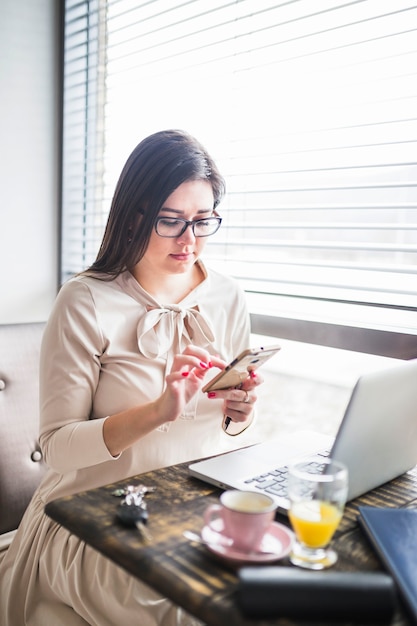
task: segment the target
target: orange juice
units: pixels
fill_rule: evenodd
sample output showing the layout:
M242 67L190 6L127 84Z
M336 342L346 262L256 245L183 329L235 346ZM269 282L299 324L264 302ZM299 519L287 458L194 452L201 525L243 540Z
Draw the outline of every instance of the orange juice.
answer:
M302 501L292 505L289 513L289 517L295 533L297 537L302 543L311 548L316 548L325 547L330 541L339 523L343 513L335 506L326 502L318 501Z

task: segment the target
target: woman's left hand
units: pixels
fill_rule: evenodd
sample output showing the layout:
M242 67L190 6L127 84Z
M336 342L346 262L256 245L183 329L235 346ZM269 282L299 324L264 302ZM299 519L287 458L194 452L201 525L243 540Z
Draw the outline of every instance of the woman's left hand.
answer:
M257 399L255 388L263 383L263 378L258 372L250 371L248 376L241 384L238 388L233 388L208 392L208 398L223 398L223 412L235 422L245 422L252 416L254 405Z

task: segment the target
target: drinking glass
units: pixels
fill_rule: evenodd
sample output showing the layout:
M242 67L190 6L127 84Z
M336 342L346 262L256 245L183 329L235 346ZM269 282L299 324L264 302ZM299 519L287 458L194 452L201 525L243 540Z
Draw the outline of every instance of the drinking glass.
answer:
M290 501L289 518L296 537L290 559L293 564L307 569L320 570L331 566L337 561L337 553L329 545L342 517L347 495L348 483L348 469L341 463L325 457L299 462L289 466L288 483L288 493Z

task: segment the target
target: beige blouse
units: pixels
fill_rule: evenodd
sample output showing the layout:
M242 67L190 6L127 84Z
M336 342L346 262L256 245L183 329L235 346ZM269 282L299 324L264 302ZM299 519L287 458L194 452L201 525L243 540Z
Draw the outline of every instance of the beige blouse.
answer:
M110 281L84 276L73 278L61 288L45 331L41 352L40 375L40 442L46 462L51 468L42 482L39 495L44 502L65 495L115 481L157 468L221 452L239 445L238 441L225 435L221 429L222 401L208 398L202 392L191 401L180 418L150 433L116 458L110 455L103 438L103 423L107 416L158 397L163 392L165 376L169 371L174 355L191 342L229 361L249 345L249 320L244 294L233 279L207 269L200 263L206 279L179 304L159 303L143 289L128 271ZM207 376L207 381L219 371L214 369Z

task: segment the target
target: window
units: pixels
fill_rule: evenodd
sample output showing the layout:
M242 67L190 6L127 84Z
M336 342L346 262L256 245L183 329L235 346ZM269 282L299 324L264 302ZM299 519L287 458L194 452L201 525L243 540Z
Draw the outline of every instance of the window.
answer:
M63 280L93 262L100 242L116 180L129 153L142 137L166 127L184 128L200 139L214 156L227 181L228 193L220 208L224 224L206 248L206 263L236 276L247 291L255 332L404 357L417 356L417 6L407 0L315 0L274 1L270 0L153 0L66 0L65 49L63 217Z

